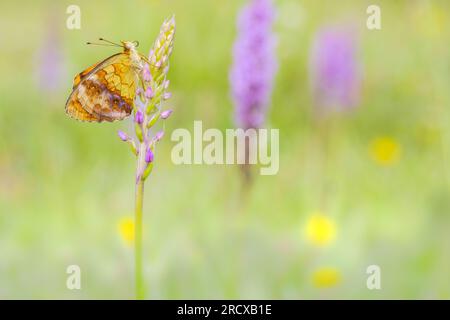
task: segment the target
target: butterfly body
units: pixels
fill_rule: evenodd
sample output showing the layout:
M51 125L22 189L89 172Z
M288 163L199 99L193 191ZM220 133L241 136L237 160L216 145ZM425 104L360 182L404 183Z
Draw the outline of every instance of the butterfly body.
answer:
M143 67L143 61L142 57L136 49L136 44L132 42L127 42L122 42L124 50L88 68L79 74L74 79L73 90L66 103L66 113L73 118L82 121L97 122L122 120L131 114L133 106L136 90L136 86L139 80L139 75Z

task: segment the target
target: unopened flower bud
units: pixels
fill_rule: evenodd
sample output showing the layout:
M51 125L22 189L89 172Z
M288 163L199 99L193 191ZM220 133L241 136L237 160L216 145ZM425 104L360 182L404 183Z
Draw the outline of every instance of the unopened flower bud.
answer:
M146 66L143 70L143 80L146 82L150 82L152 78L150 71L148 66Z
M170 80L165 80L163 84L164 89L168 89L168 88L170 84Z
M165 119L169 118L169 117L172 113L173 112L170 108L169 110L166 110L161 113L161 118L165 120Z
M142 124L144 120L144 115L141 109L138 109L135 114L135 122L138 124Z
M154 94L152 89L149 85L149 88L148 86L145 92L145 97L148 99L152 99L154 96Z
M158 131L155 136L155 138L154 138L156 142L160 141L164 135L164 131L160 130L162 131Z
M149 163L153 162L154 156L153 152L150 147L147 150L145 157L145 161L148 163Z
M129 139L128 135L124 132L119 130L118 133L119 138L123 141L125 142L129 140Z

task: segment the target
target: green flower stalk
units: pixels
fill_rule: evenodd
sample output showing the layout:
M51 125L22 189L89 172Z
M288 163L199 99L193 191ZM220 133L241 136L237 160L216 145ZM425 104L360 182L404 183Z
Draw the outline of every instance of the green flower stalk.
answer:
M65 107L66 113L71 117L77 120L89 122L112 122L118 120L122 120L133 113L134 117L135 140L122 130L118 132L119 138L127 144L137 159L135 182L135 276L136 299L141 299L145 298L142 264L142 230L144 183L152 171L154 164L156 145L163 137L165 131L152 129L159 121L168 119L172 113L171 109L162 110L163 104L172 96L168 91L170 82L166 79L169 68L169 58L173 49L175 30L175 19L173 16L162 23L159 34L153 45L148 58L137 51L138 42L123 41L119 44L100 38L109 45L123 48L123 52L115 55L87 69L76 76L74 80L74 88L67 101ZM131 92L124 90L131 80L138 90Z
M143 68L141 79L141 86L138 90L133 112L134 112L134 124L137 141L135 142L124 133L120 131L119 136L121 140L126 142L130 145L132 152L137 156L137 162L135 182L135 276L136 299L141 299L145 298L142 264L142 229L143 207L144 185L145 181L152 171L155 154L156 145L163 135L162 130L152 134L152 128L157 124L158 120L166 120L170 115L172 110L162 110L163 103L171 97L170 93L168 92L169 82L166 78L169 68L169 58L173 49L175 30L175 20L172 16L162 24L159 34L150 52L147 62Z

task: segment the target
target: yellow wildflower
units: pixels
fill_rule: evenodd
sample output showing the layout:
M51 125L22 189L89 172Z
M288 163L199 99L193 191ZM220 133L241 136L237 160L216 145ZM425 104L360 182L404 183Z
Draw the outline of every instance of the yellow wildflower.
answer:
M135 232L135 224L133 219L129 217L124 217L119 220L118 225L118 231L121 238L127 245L132 246L134 242Z
M341 282L342 278L341 274L338 269L331 267L323 267L318 269L313 273L312 277L313 285L318 288L328 288L333 287L337 285Z
M309 241L314 244L318 246L324 246L332 243L336 236L336 227L334 221L320 213L316 213L311 216L306 225L306 236Z
M401 151L399 144L393 139L389 137L381 137L373 140L370 146L370 153L374 161L380 165L387 166L395 164L399 160Z

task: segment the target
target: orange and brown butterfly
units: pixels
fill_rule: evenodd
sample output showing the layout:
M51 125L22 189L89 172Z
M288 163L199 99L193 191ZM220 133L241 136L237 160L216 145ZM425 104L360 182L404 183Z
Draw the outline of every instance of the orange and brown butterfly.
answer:
M138 42L121 41L122 46L101 38L99 39L105 41L113 45L123 47L123 52L115 54L104 60L93 65L74 77L73 90L66 103L65 109L67 114L71 117L80 121L97 122L122 120L131 114L133 107L136 90L144 64L143 62L148 62L147 58L136 50Z

